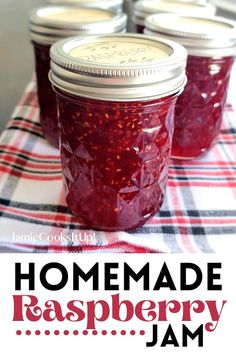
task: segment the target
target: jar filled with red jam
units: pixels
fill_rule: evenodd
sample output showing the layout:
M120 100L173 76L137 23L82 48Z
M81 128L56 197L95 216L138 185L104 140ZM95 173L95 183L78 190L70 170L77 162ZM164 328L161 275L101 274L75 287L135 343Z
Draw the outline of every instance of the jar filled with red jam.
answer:
M155 39L141 35L122 34L118 35L101 36L82 40L77 38L56 43L51 50L51 66L50 79L57 94L60 129L61 155L67 202L73 213L78 216L90 227L105 230L128 230L142 225L159 210L163 200L167 179L168 165L173 129L173 114L176 100L185 83L186 50L175 42Z
M118 12L122 12L123 2L123 0L47 0L47 3L53 5L58 5L75 6L97 8L113 11Z
M186 69L188 81L183 92L179 97L176 105L175 116L175 126L172 149L172 157L183 159L192 159L200 156L207 152L216 141L220 131L224 108L227 96L229 80L236 52L236 34L235 23L220 17L202 18L181 16L170 14L162 14L148 17L146 21L146 28L145 33L151 34L155 34L159 37L173 39L185 46L188 52L187 69Z
M215 14L216 10L215 6L212 5L203 1L185 0L140 0L135 3L134 8L134 15L132 21L135 28L135 32L140 33L144 32L145 23L145 19L149 16L153 14L162 13L174 13L189 16L200 16L198 17L207 16L211 16Z
M118 14L105 10L89 8L76 8L61 6L49 6L38 8L32 11L29 16L30 22L30 32L35 54L35 62L40 113L40 120L43 132L45 137L49 143L56 147L59 147L57 110L56 103L56 97L48 78L48 74L50 69L50 55L49 53L51 45L60 39L75 35L85 36L90 36L96 34L101 34L121 32L125 31L127 19L126 15L122 13Z

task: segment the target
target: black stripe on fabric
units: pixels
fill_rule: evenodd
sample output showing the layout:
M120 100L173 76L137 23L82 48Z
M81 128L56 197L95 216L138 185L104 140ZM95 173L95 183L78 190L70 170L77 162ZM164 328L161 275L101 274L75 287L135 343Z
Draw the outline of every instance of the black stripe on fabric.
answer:
M200 236L217 235L222 235L227 234L231 235L236 235L236 225L234 226L212 226L208 227L208 226L204 227L204 226L200 227L196 226L189 227L185 225L184 226L185 230L187 231L188 235ZM131 231L128 231L128 233L133 234L140 234L147 233L145 234L154 233L161 233L163 230L163 233L168 235L169 233L169 227L168 225L160 227L156 226L152 227L145 226L142 228Z
M202 226L194 226L190 229L192 229L192 234L195 235L205 235L205 228Z
M214 251L207 239L206 230L206 228L202 225L192 225L191 228L193 237L194 237L195 242L200 250L204 253L214 253ZM204 220L202 220L199 214L198 210L195 210L195 214L198 219L199 219L201 223L203 222L204 224ZM199 237L200 234L203 237ZM193 196L192 197L193 199ZM236 223L235 224L236 226Z
M0 164L4 165L5 166L10 167L14 170L17 170L26 173L34 174L39 175L61 175L61 170L59 171L43 171L41 170L37 171L29 169L27 169L24 167L20 167L15 164L17 163L9 163L1 162Z
M8 127L7 130L17 130L25 132L36 136L41 138L45 139L43 135L39 133L31 131L31 130L25 128L13 127Z
M69 224L64 223L56 222L45 221L32 219L28 217L20 216L7 213L9 212L4 211L1 213L1 217L5 217L10 219L22 222L39 225L45 226L56 227L66 229L68 228ZM87 227L83 227L78 225L74 225L74 229L79 228L77 229L84 230L82 229L86 230L89 228Z
M4 205L6 207L10 207L11 205L11 201L9 200L5 200L4 198L4 203L1 202L1 198L0 200L0 206L1 204ZM0 218L1 218L4 212L5 211L1 211L0 209Z
M208 241L206 232L206 228L203 226L192 226L191 228L192 234L197 245L198 249L199 249L204 253L214 253L214 251L212 247Z
M25 155L22 153L16 153L3 150L5 149L0 149L0 153L2 153L8 155L14 156L18 158L19 157L23 159L27 159L25 160L30 161L37 163L46 164L60 164L60 159L58 156L58 160L44 160L36 159L31 157L26 154Z
M1 194L2 198L9 200L11 200L19 184L20 177L22 173L20 172L19 171L19 176L17 177L10 174L9 175L3 186L1 190ZM35 146L37 141L36 139L32 139L32 135L28 134L25 138L26 138L22 147L22 149L27 151L32 152ZM2 212L0 212L0 218L2 214L3 216L4 211ZM16 162L18 162L20 158L16 158ZM27 162L27 159L24 160L26 165Z
M214 170L212 171L219 170L219 171L226 170L236 170L236 166L229 166L209 167L190 166L175 166L171 165L170 164L169 169L176 170L180 170L188 172L186 171L191 170L205 170L209 171Z
M188 217L200 218L205 217L210 218L236 217L236 210L232 209L233 210L174 210L176 211L163 210L159 211L158 215L162 218L170 218L174 217L178 214ZM55 212L62 213L72 215L68 207L66 206L47 204L32 204L20 202L16 202L8 199L0 198L0 204L20 209L24 209L30 211L30 210L35 211Z
M236 134L236 129L232 128L228 129L224 129L219 132L222 134L227 134L225 135L230 134Z
M172 253L181 253L183 252L181 248L178 244L177 240L176 235L178 232L178 227L174 227L173 225L169 226L168 225L166 226L163 225L161 226L162 234L165 235L164 240L165 243Z
M0 204L7 206L13 207L19 209L24 209L29 211L33 211L52 212L56 212L64 214L68 214L71 215L71 214L68 207L64 206L57 205L43 204L31 204L27 203L10 201L2 198L0 198Z
M167 210L159 211L158 215L161 217L165 218L169 218L174 217L179 213L180 215L192 217L213 217L211 218L217 217L215 218L222 217L236 217L236 210L232 209L233 210L181 210L169 211Z
M236 217L236 210L232 209L233 210L189 210L185 211L186 215L190 216L191 217L213 217L211 218L217 217L215 218L222 217Z
M233 141L227 141L229 142L225 141L218 141L217 144L220 145L235 145L236 143L236 139L235 141L231 142Z
M5 187L8 191L9 190L9 186L10 186L12 190L12 187L11 180L12 176L10 175L6 182ZM9 198L7 200L5 199L8 204L7 205L8 207L11 203L10 199L10 195ZM4 211L0 211L0 218L4 213ZM1 192L4 192L4 186L3 188ZM26 158L25 163L27 163L27 159ZM17 162L17 159L16 160ZM12 197L12 194L11 195Z
M168 176L168 179L172 180L187 181L199 181L197 180L204 181L216 181L218 182L223 181L227 182L228 181L236 181L236 176L234 177L223 177L219 178L219 177L214 178L204 177L190 177L172 176Z
M226 161L227 160L228 162L235 163L234 159L231 158L231 155L228 150L226 145L224 144L222 144L222 151L224 155Z
M33 121L29 119L22 117L21 117L15 116L17 117L13 117L12 120L21 121L23 121L31 124L37 126L35 127L40 127L41 129L41 124L38 122Z
M49 246L44 246L46 247L42 246L35 246L37 247L33 249L33 253L37 254L38 253L42 254L43 253L49 253ZM27 248L26 248L27 250L29 249ZM52 252L55 253L55 252L56 251Z
M213 226L209 227L203 227L199 229L199 227L191 226L193 227L187 227L185 224L185 229L189 235L199 236L204 235L236 235L236 227L230 226L223 226L217 227ZM46 226L55 227L67 229L69 226L70 230L76 229L81 230L86 230L89 228L86 226L82 226L71 224L67 224L56 222L51 222L38 220L34 220L30 218L10 214L5 211L2 214L2 216L10 219L28 223ZM167 235L171 236L169 232L170 230L169 226L155 226L151 227L145 226L141 228L129 231L126 232L133 235L146 234L152 234L154 233ZM200 230L204 230L204 234L197 233L202 231Z
M196 225L192 224L190 226L191 228L194 240L199 250L200 250L204 253L214 253L214 251L207 239L204 227L203 227L198 225L198 232L199 232L196 236L195 231L195 229ZM197 212L198 212L193 194L192 190L190 187L189 190L183 189L182 194L184 204L184 208L187 209L189 204L190 206L191 204L191 208ZM197 217L200 225L201 225L202 221L199 217L199 212L197 215ZM201 238L198 236L201 235Z

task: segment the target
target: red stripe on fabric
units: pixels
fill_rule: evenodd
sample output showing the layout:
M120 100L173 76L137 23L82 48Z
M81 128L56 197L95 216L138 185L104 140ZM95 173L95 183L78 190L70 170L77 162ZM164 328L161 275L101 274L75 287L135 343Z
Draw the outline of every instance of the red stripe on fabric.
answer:
M21 142L22 132L18 131L20 132L17 132L17 134L12 135L11 140L10 138L9 143L11 143L15 145L16 147L20 146ZM7 168L3 167L5 166L0 166L0 172L6 173L6 171L8 176L10 174L14 171L10 168L5 167ZM18 157L19 156L15 156L14 162L15 161L16 161ZM2 174L1 179L3 179L3 175Z
M45 212L43 213L39 211L32 211L22 210L24 209L19 210L19 209L7 206L4 206L0 205L0 210L2 211L6 211L9 213L10 213L21 216L28 217L32 219L40 220L45 221L54 221L55 219L55 213ZM58 213L57 216L57 221L61 223L70 223L71 216L66 214Z
M17 165L19 165L21 167L25 167L34 169L39 171L40 172L47 170L59 171L57 172L60 173L61 173L61 165L59 164L52 164L54 165L46 164L36 163L28 161L25 161L22 157L18 156L17 159ZM0 163L1 161L4 162L15 163L16 161L15 157L11 155L2 154L0 157Z
M146 223L150 225L150 226L159 224L166 225L180 224L181 223L189 225L202 225L204 222L204 226L208 225L206 224L213 225L227 225L229 224L236 225L236 218L232 218L228 219L228 218L221 219L217 218L217 219L212 218L212 219L206 217L194 218L183 216L181 219L174 216L170 218L153 218L150 223Z
M4 173L8 173L9 175L14 176L20 178L30 179L32 180L43 181L60 180L62 179L61 175L57 176L51 176L35 175L37 174L32 175L29 173L22 171L15 171L14 166L8 167L10 166L0 166L0 171ZM21 151L19 148L20 144L25 141L24 138L25 138L25 134L19 130L19 131L15 132L13 136L15 137L15 138L12 145L15 147L12 149L18 149L16 150ZM34 107L30 107L28 114L29 118L32 119L35 115L37 111L38 110ZM14 164L21 163L21 159L18 158L20 157L16 155L14 161L12 161ZM9 144L11 143L10 141Z
M184 216L180 217L174 216L170 218L161 218L155 217L151 219L152 220L147 223L149 226L160 225L158 224L165 225L181 224L186 225L202 225L202 222L204 222L204 226L209 225L236 225L236 218L230 218L218 219L205 217L197 218L193 218ZM33 211L29 211L24 209L20 209L12 207L0 205L0 210L5 211L9 213L15 214L20 216L29 217L33 219L45 221L55 221L55 213L50 214L49 212ZM83 225L83 222L77 218L71 216L67 214L57 213L57 222L62 223L69 226L71 224L79 226ZM118 240L116 233L109 233L108 241L114 242L114 240ZM80 230L81 233L85 233L89 230Z
M213 154L217 157L215 158L223 159L225 158L225 154L224 156L223 151L222 149L214 149ZM236 190L233 188L236 187L236 180L235 182L231 181L230 182L229 180L225 182L227 186L227 187L232 188L233 192L233 193L236 199ZM235 176L235 172L229 169L229 172L231 172L231 177L234 178ZM231 160L232 168L234 165L232 161ZM233 153L232 156L234 155Z
M181 163L180 164L180 160L171 160L171 166L173 169L176 165L177 167L179 166L183 167L188 166L205 166L203 167L211 166L216 167L223 166L227 166L231 167L235 165L230 161L224 161L221 159L220 159L216 161L209 161L191 160L186 160ZM212 149L213 152L213 150L215 151L217 149Z
M58 181L62 180L62 178L61 174L57 176L57 175L46 176L33 174L32 175L28 173L20 171L19 172L10 168L6 166L0 166L0 171L9 175L11 175L15 177L32 180L39 181Z
M190 187L188 186L195 187L205 187L209 188L210 187L229 188L235 188L236 186L236 182L223 182L203 181L191 181L191 183L187 181L174 181L169 180L168 182L168 186L171 187Z
M84 253L82 252L111 251L115 251L118 253L165 253L158 250L155 250L151 248L139 246L134 245L127 242L125 242L121 241L111 245L98 246L94 245L82 246L38 246L33 245L13 244L17 247L26 248L24 249L38 250L42 251L42 250L55 252L59 253L62 252L69 252L67 253L73 252Z
M226 135L221 135L219 141L224 141L222 142L227 141L228 143L228 141L232 142L236 142L236 139L235 134L231 133L230 135L229 133Z
M21 131L18 131L17 133L12 136L12 143L17 149L21 144L23 135ZM6 167L4 166L0 166L0 171L6 173L11 174L9 175L14 175L14 171L13 168ZM15 156L14 162L16 162L18 158L18 156ZM10 144L11 142L11 141L9 142ZM19 176L20 178L20 173Z
M189 177L190 176L197 176L201 177L206 176L223 176L228 177L226 176L232 177L232 172L228 170L211 171L201 170L197 171L197 169L195 170L187 170L189 171L180 170L174 169L176 170L169 170L169 176L182 175ZM235 178L236 176L236 169L235 171Z
M55 224L60 223L61 223L65 224L67 217L67 215L63 214L57 214L59 213L55 214L53 220ZM61 246L61 242L58 240L59 241L52 240L50 244L50 246L55 248L55 252L58 252L59 247ZM61 190L58 200L58 204L61 205L66 203L65 199L64 190ZM55 226L51 228L50 235L57 235L58 233L58 227ZM63 232L64 231L61 227L59 232Z
M60 161L59 150L57 155L52 155L40 154L32 152L30 152L26 150L17 148L15 145L16 144L11 144L15 146L7 145L0 145L0 149L13 152L16 153L27 155L32 157L33 158L37 158L43 160L47 160L47 161L52 159L53 160L57 160L59 164Z
M7 128L12 127L16 127L25 129L29 129L31 131L36 132L40 134L42 134L42 129L40 127L36 127L33 123L32 121L32 124L28 122L23 121L19 121L12 119L9 123L7 127Z

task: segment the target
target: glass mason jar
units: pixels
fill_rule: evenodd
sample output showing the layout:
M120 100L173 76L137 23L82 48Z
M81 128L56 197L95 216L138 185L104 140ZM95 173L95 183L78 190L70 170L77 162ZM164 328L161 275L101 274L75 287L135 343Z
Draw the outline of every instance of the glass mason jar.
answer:
M162 13L174 13L183 15L188 16L200 16L198 17L207 16L211 16L215 14L216 8L211 4L200 1L176 0L169 1L163 0L140 0L135 3L134 8L134 15L132 20L137 33L143 33L145 25L145 21L146 17L153 14Z
M127 14L128 18L127 27L127 32L131 33L135 32L134 28L134 24L133 24L132 20L134 9L134 5L137 0L124 0L123 9L123 11Z
M50 78L57 94L60 127L61 153L67 203L73 213L81 218L90 227L105 230L126 230L141 226L158 211L162 203L167 180L168 164L172 138L174 106L178 95L182 90L185 83L186 50L181 46L171 41L160 41L141 35L122 34L124 35L97 36L90 40L77 38L59 42L52 47L50 56L52 60Z
M175 116L175 126L172 149L172 157L183 159L192 159L200 156L207 152L215 142L219 134L227 95L231 70L233 65L236 52L236 32L235 23L225 19L217 17L205 18L188 17L171 14L164 14L160 15L154 15L147 18L145 33L160 36L167 39L173 38L186 47L188 54L187 66L186 71L188 80L183 93L179 97L176 105Z
M97 8L118 12L122 12L123 2L123 0L47 0L47 3L53 5L59 5L74 6L78 6L82 7L86 6L87 7Z
M216 6L217 10L217 15L220 16L228 18L234 20L236 20L236 4L235 0L211 0L214 5Z
M120 32L125 31L127 21L127 17L124 13L117 14L104 10L88 8L76 8L57 6L48 6L46 7L38 8L30 12L29 16L30 24L30 32L35 54L35 62L40 113L40 121L45 138L55 147L59 147L57 110L56 103L56 97L48 78L48 74L50 69L50 46L59 39L75 35L87 36L97 34L102 34Z

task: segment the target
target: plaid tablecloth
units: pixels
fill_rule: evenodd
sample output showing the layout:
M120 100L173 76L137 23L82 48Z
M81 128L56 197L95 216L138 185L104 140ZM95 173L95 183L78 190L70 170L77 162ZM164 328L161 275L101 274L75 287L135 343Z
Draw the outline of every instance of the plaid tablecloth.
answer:
M51 147L43 138L39 121L35 83L33 80L28 86L7 127L0 139L0 247L8 247L31 252L153 252L180 253L212 253L224 251L234 252L236 244L236 112L232 105L227 105L220 137L217 143L207 156L201 159L193 161L171 161L169 172L169 181L164 204L160 212L143 227L130 232L95 232L80 225L67 208L62 186L61 168L58 150Z

